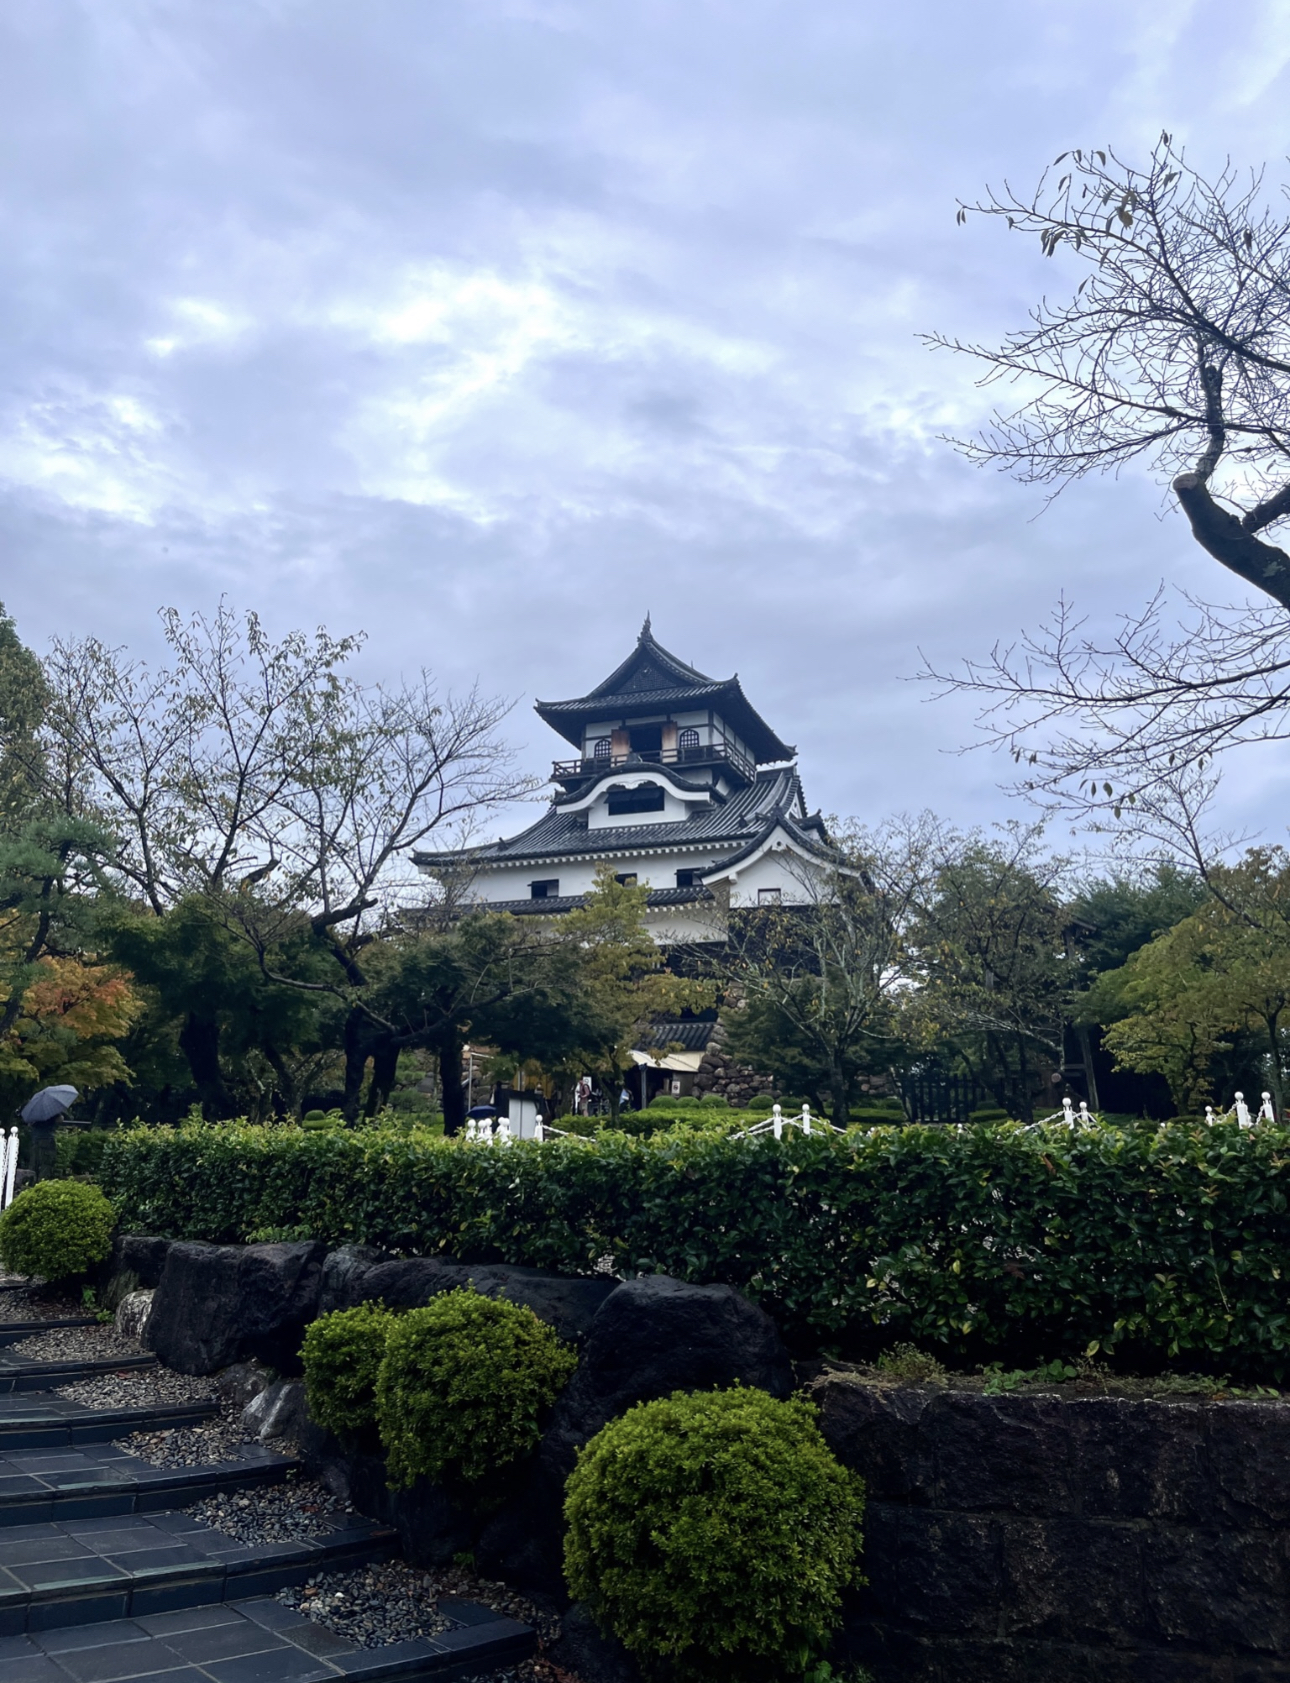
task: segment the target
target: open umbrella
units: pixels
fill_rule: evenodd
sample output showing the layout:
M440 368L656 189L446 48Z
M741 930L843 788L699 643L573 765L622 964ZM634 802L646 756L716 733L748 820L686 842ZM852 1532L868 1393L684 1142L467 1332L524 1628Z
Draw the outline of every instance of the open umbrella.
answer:
M46 1122L61 1117L78 1097L78 1089L69 1085L55 1085L43 1089L36 1093L20 1111L21 1119L29 1124Z

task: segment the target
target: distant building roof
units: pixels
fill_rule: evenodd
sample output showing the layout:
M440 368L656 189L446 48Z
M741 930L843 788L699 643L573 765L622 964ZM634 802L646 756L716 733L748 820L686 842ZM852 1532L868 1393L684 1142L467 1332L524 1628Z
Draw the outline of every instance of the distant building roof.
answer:
M792 760L797 750L783 742L746 699L737 675L725 680L713 679L678 659L655 640L647 617L635 648L618 668L586 695L568 700L534 703L537 714L570 743L580 748L588 721L712 708L746 744L758 764Z
M690 817L676 821L588 828L586 811L568 811L553 805L537 822L518 835L464 850L413 854L414 863L422 867L542 863L562 858L649 852L700 852L708 856L711 869L730 864L752 852L779 826L808 853L832 860L821 816L805 814L800 782L792 766L760 771L754 781L724 799L696 809Z

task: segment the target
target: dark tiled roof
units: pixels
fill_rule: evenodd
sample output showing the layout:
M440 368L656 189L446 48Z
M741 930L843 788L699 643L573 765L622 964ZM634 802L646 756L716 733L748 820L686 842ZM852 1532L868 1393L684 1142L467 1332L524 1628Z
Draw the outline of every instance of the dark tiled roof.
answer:
M584 696L561 701L534 703L538 716L575 746L581 746L583 728L588 720L598 717L623 717L691 709L697 706L711 706L747 744L758 763L792 760L796 750L783 742L747 701L737 677L715 681L677 658L655 641L647 619L635 649L612 674Z
M687 1051L704 1051L718 1028L717 1022L707 1021L684 1021L676 1022L654 1023L641 1038L638 1050L660 1049L669 1045L679 1045Z
M420 865L521 862L565 857L640 851L703 850L712 868L759 845L776 823L783 823L806 848L816 852L824 845L821 820L793 815L800 804L800 787L795 770L786 767L759 773L756 780L721 802L699 809L693 817L673 822L588 828L585 812L569 812L554 806L529 829L513 837L459 853L416 853L413 861Z
M476 909L492 912L505 912L515 915L556 915L580 908L586 904L586 895L559 895L540 898L482 902ZM663 908L711 901L715 898L709 890L701 886L686 888L650 889L647 901L647 909Z

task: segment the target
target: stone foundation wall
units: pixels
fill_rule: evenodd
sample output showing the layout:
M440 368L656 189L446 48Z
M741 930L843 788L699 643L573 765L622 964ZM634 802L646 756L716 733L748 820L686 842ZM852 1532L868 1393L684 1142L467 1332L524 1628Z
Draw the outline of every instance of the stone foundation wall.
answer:
M694 1078L693 1089L696 1096L711 1093L726 1098L734 1107L742 1107L759 1095L769 1094L777 1098L781 1096L780 1088L771 1076L758 1073L750 1066L738 1063L725 1051L725 1032L721 1024L717 1023Z
M838 1456L865 1477L869 1490L865 1561L869 1585L857 1598L847 1621L846 1647L882 1683L1286 1683L1290 1676L1290 1403L1151 1402L1106 1398L1073 1401L873 1387L836 1374L814 1383L825 1435Z

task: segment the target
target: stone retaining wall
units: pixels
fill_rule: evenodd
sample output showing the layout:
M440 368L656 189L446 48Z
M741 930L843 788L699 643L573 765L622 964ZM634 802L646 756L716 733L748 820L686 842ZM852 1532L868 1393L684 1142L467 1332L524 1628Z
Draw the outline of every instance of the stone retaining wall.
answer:
M874 1387L848 1376L828 1375L813 1385L826 1436L837 1455L866 1478L869 1490L865 1567L870 1582L851 1609L845 1635L850 1655L870 1667L877 1683L1280 1683L1290 1683L1290 1404L1018 1397Z

